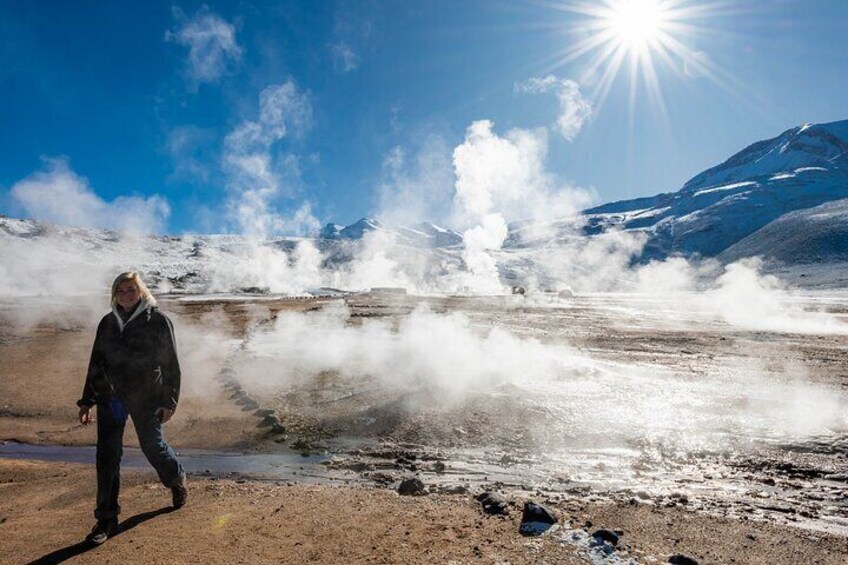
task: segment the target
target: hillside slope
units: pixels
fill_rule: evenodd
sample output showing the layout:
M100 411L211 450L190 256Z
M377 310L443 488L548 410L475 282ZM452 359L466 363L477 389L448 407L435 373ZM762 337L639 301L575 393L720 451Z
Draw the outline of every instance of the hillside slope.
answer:
M838 199L848 198L848 120L827 124L809 125L793 128L772 139L755 143L736 154L723 163L701 173L686 183L680 191L646 198L610 203L586 211L587 223L583 233L589 235L615 228L644 232L648 238L643 259L662 258L673 254L715 256L787 213L810 208Z

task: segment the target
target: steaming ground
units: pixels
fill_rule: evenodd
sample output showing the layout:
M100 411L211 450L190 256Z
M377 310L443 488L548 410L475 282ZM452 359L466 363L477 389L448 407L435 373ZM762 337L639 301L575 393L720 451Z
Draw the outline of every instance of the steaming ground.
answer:
M593 294L564 299L546 295L531 296L423 298L385 294L360 294L341 299L306 300L163 297L163 307L175 320L184 375L184 398L168 435L177 446L253 451L327 454L329 469L385 485L416 472L428 483L449 487L477 485L584 497L681 506L729 516L799 522L816 529L848 533L848 346L845 342L848 300L840 295L779 296L770 304L729 305L728 296L684 293L660 298L627 294ZM92 444L94 433L72 423L101 299L73 300L16 299L3 302L0 329L0 438L40 443ZM280 427L260 427L262 410L275 411Z
M517 488L555 490L593 489L668 502L670 494L698 500L695 505L717 511L812 520L817 527L845 531L848 524L845 490L848 477L848 353L844 333L848 302L794 297L764 322L783 328L793 318L797 333L743 329L715 316L715 307L705 308L704 295L680 295L671 300L629 295L593 295L564 300L552 298L412 298L360 295L303 313L281 313L255 329L231 360L235 379L262 408L275 410L286 429L286 442L305 452L335 452L334 467L356 470L381 482L399 478L403 471L439 471L433 481L496 480Z

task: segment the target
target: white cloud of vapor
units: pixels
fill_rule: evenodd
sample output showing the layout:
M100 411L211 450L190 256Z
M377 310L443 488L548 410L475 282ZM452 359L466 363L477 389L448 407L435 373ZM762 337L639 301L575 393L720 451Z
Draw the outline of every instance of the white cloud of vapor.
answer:
M189 18L178 8L174 8L174 15L180 26L173 31L166 32L165 39L189 48L186 64L186 77L196 86L201 83L215 82L225 74L232 71L242 58L243 48L237 43L235 26L229 23L213 12L206 6L202 6L194 16Z
M573 216L592 201L592 195L584 190L558 185L557 180L545 171L544 163L547 152L547 138L545 130L512 129L503 138L493 132L493 122L486 120L472 122L468 129L464 142L454 150L456 216L458 225L471 226L464 234L465 249L463 258L474 280L471 289L483 292L497 292L501 287L495 262L489 251L500 249L507 236L507 221L530 218L542 221L560 217Z
M566 79L559 79L553 75L548 75L544 77L534 77L515 86L516 91L533 94L552 93L556 95L559 103L559 114L556 122L557 128L564 138L570 141L574 140L585 124L592 116L592 104L582 96L579 86L576 82Z
M489 119L472 122L467 130L464 142L455 148L453 156L456 175L455 198L458 224L473 222L490 213L499 213L508 221L523 219L549 220L573 215L593 201L593 195L588 191L562 184L544 169L548 146L545 130L512 129L503 138L493 131L494 124Z
M255 334L247 349L248 360L241 367L239 378L250 390L271 396L320 375L333 374L343 383L353 383L395 391L415 391L414 398L437 398L439 409L449 410L470 395L502 396L505 384L517 402L533 400L533 407L557 417L551 435L564 434L572 448L587 440L596 450L636 446L643 440L666 443L684 451L708 448L728 449L729 434L750 438L800 437L845 424L846 395L809 382L803 367L789 365L777 370L764 368L759 360L741 357L717 362L707 374L673 370L635 361L613 362L596 360L560 341L553 343L519 335L500 327L482 327L464 313L438 314L421 305L396 325L389 321L368 320L359 325L350 323L350 311L341 301L309 313L279 312L274 328Z
M347 44L343 42L331 44L330 49L334 68L337 72L346 73L353 71L360 65L360 58L352 48Z
M172 160L174 169L169 179L176 180L205 183L209 181L213 171L209 164L212 158L211 150L214 140L214 132L192 125L183 125L171 129L168 133L164 149Z
M405 388L420 386L443 392L462 393L472 388L511 382L519 374L524 379L540 378L555 373L571 360L573 354L567 346L546 346L534 339L522 339L501 328L493 328L481 336L467 316L459 312L446 315L433 314L427 306L419 306L395 328L392 323L373 320L358 326L347 325L351 313L342 301L311 313L279 313L273 331L255 336L250 345L250 352L277 359L286 359L286 363L274 363L273 375L245 372L243 377L254 384L264 383L268 388L281 387L300 378L308 378L324 371L337 371L344 377L371 376Z
M411 148L400 146L394 147L383 160L383 181L379 188L379 204L377 216L389 224L397 226L411 225L424 221L432 221L440 224L448 220L453 192L454 175L450 149L443 138L437 135L427 135Z
M162 232L171 210L166 200L157 194L149 197L131 196L121 196L110 202L99 197L90 186L87 179L76 174L70 167L67 159L61 158L45 159L45 169L34 173L14 184L11 189L11 195L14 202L21 207L27 215L34 218L72 226L92 228L105 228L138 233L144 232L153 233Z
M283 155L273 152L278 143L287 135L300 136L311 127L312 109L308 95L298 90L294 82L289 81L279 85L270 85L260 93L258 118L254 120L244 120L227 135L224 141L223 168L227 175L227 186L230 193L230 212L243 234L256 237L268 237L272 235L304 229L314 232L321 224L312 216L309 203L302 203L290 218L282 215L276 211L276 204L281 197L290 196L284 192L284 178L287 171L297 175L297 159L291 155Z

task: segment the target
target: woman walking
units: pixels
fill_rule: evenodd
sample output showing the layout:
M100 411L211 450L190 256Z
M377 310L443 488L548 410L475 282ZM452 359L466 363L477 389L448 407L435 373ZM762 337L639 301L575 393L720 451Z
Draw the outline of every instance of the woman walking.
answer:
M92 423L91 407L97 406L97 447L96 458L97 486L96 525L86 539L100 545L117 531L120 508L118 501L123 435L127 416L132 418L141 449L158 474L160 481L171 490L173 507L178 509L185 504L187 496L185 474L174 453L162 435L162 425L173 416L179 399L180 373L172 325L169 319L156 308L156 301L137 272L126 272L118 276L112 284L111 295L112 311L101 319L97 330L82 396L78 402L80 422L85 425Z

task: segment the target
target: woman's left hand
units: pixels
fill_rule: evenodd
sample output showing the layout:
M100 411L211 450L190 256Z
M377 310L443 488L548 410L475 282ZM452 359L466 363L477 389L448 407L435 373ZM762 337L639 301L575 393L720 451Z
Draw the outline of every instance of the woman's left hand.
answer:
M172 417L175 412L175 410L170 409L162 407L156 410L155 414L160 423L165 423L169 421Z

